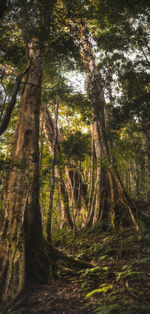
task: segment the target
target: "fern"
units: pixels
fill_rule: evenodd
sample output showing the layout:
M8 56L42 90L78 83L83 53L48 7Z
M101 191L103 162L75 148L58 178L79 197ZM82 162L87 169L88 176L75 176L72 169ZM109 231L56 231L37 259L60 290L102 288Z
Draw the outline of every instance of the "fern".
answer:
M133 271L129 270L124 270L126 271L118 272L117 274L116 281L123 280L130 277L131 279L131 277L134 278L137 276L145 275L144 274L144 272Z
M111 285L102 284L99 289L96 289L90 292L86 295L86 298L91 297L93 294L98 293L104 293L104 295L107 291L112 289L114 287Z

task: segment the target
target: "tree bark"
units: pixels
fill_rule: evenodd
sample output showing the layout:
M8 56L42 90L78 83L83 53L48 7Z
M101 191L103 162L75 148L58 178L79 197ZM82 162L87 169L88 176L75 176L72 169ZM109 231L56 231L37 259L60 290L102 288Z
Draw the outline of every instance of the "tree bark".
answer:
M55 115L55 119L54 132L52 148L53 152L53 156L51 166L51 178L50 199L49 208L48 212L47 223L46 234L47 232L47 239L50 244L52 241L52 236L51 232L52 226L52 217L53 205L53 201L55 186L55 174L56 158L57 146L58 130L57 125L58 119L58 115L59 103L57 100Z
M28 63L27 68L31 67L26 75L26 83L21 98L18 119L12 143L11 153L12 167L6 175L3 187L5 208L5 217L1 235L0 252L0 292L3 304L15 299L22 290L25 284L27 279L36 279L43 278L47 281L49 270L49 262L41 252L41 246L44 251L43 245L42 228L39 201L39 117L41 89L42 61L42 57L40 52L37 48L34 40L28 46Z

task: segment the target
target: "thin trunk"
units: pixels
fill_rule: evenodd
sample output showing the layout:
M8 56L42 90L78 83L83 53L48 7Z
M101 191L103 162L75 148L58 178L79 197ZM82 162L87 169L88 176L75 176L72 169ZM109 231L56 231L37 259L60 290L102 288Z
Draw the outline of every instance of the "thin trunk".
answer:
M11 118L11 115L15 106L16 102L17 95L19 91L20 86L22 78L29 72L30 66L30 64L25 71L19 74L19 75L16 79L12 95L11 99L7 105L5 111L4 109L4 113L0 118L0 136L4 133L7 128Z
M95 158L95 151L94 146L93 131L92 134L91 149L91 162L90 177L90 188L89 195L88 210L88 214L87 221L89 218L91 213L92 203L93 198L94 194L94 172L95 164L94 166Z
M78 191L77 206L78 211L82 210L81 209L81 174L79 177ZM79 161L79 173L81 173L81 161Z
M148 202L150 199L150 191L149 193L150 187L150 171L149 156L148 158L149 152L149 144L146 136L144 132L142 134L142 150L144 154L144 167L143 171L144 169L145 183L145 190L144 192L145 196L145 200Z
M53 154L53 148L54 132L54 123L51 117L49 110L45 107L44 106L42 113L42 117L44 124L45 129L45 133L47 137L48 140L50 153ZM67 222L70 227L73 228L73 223L70 214L69 201L68 197L68 193L67 188L64 181L61 168L59 165L57 168L58 175L60 179L60 185L61 197L64 203L65 217L66 215ZM59 133L58 135L56 148L58 153L59 151L60 153L60 148L59 141L61 141L61 137Z
M61 185L60 186L61 195L63 200L64 206L65 215L67 222L67 223L71 228L72 230L73 228L73 223L70 213L70 209L68 197L68 192L67 194L66 188L62 175L60 168L60 167L58 168Z
M97 122L95 120L93 127L93 131L94 141L96 156L97 161L96 178L96 192L95 209L95 213L93 218L94 218L93 222L96 222L99 218L100 209L101 203L101 194L100 196L101 190L101 152L100 141L99 137L98 130Z
M47 239L50 244L52 241L52 234L51 230L52 226L52 220L53 202L55 186L55 173L56 157L57 145L58 131L57 124L58 120L58 116L59 102L57 98L57 101L55 115L55 123L54 130L53 147L53 156L51 166L51 182L50 199L49 208L47 220L47 229L46 227L47 235Z

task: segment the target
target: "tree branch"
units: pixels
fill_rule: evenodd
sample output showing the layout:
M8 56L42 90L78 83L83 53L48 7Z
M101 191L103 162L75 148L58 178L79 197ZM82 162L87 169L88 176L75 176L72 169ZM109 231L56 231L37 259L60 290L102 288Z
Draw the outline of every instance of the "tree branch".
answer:
M1 122L0 123L0 136L4 133L7 128L10 121L11 115L13 110L16 103L16 98L18 93L22 78L29 70L29 68L28 68L23 72L19 74L19 75L16 79L16 81L14 87L12 96L10 101L7 106L4 116Z

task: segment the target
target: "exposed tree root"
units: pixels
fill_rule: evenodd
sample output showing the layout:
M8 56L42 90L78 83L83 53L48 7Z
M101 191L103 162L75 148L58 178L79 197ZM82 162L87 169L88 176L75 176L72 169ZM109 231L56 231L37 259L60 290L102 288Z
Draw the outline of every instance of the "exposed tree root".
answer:
M81 260L77 260L72 257L65 254L60 251L43 239L42 238L41 244L38 255L34 256L31 262L29 259L27 265L26 270L26 274L25 283L23 289L14 297L4 302L3 303L0 308L0 313L3 314L8 313L8 309L12 309L11 310L15 308L18 302L23 299L23 292L25 288L28 281L30 280L39 283L43 284L50 283L52 279L54 279L57 272L57 265L56 265L58 260L62 260L69 268L82 269L86 268L90 268L94 267L90 264L86 262Z
M93 267L90 263L84 262L86 261L80 260L74 259L74 258L65 254L58 250L54 247L50 245L50 249L56 258L57 260L61 260L65 262L68 266L70 268L75 268L79 269L87 268L91 268Z
M143 202L138 202L134 200L130 199L126 192L118 175L117 170L115 170L110 166L107 170L102 172L101 177L101 185L99 186L100 192L100 201L96 207L97 203L94 204L92 211L87 223L86 229L88 229L96 222L101 222L105 230L111 227L113 229L118 228L119 225L126 227L132 226L137 232L150 224L150 204Z

